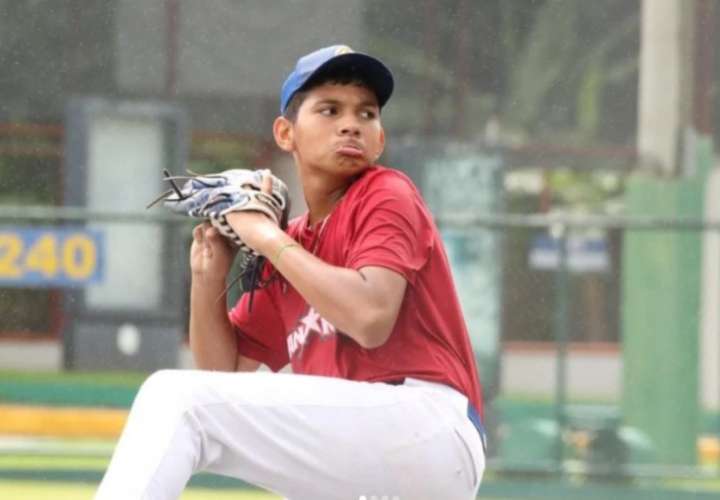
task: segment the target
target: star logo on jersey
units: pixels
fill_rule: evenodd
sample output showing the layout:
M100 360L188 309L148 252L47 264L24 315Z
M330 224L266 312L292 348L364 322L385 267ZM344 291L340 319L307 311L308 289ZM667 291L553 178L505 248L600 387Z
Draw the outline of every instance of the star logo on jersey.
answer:
M306 344L311 334L317 334L321 339L325 339L336 334L336 330L334 326L322 317L311 306L305 315L299 321L297 327L287 336L287 344L289 356L292 358L296 352Z

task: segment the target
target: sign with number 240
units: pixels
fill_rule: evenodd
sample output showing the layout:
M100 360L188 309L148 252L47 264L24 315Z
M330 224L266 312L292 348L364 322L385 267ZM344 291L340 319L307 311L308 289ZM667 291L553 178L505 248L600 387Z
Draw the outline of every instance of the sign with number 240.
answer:
M104 240L102 232L84 227L44 227L36 226L28 227L0 226L0 287L76 287L101 282L103 272Z

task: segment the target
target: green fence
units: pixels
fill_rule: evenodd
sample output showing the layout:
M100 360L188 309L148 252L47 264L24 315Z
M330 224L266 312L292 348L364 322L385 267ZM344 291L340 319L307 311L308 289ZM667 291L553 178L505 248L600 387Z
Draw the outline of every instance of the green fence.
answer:
M544 306L543 316L552 332L550 359L550 392L536 394L507 390L499 373L509 373L508 351L499 348L495 351L498 379L483 381L499 388L487 403L492 444L486 480L480 492L488 498L710 498L720 492L720 465L714 448L720 435L720 415L715 408L703 408L697 393L703 376L698 369L699 311L658 311L658 316L675 329L689 316L688 327L669 339L657 338L656 343L673 342L659 348L637 345L631 350L622 350L635 341L633 327L643 320L626 304L642 304L643 315L654 308L652 300L665 305L676 297L681 304L701 304L698 278L689 279L675 271L676 282L666 277L660 290L654 282L641 282L627 266L629 252L642 252L649 261L667 253L667 245L679 245L690 258L682 262L686 273L701 276L703 236L720 234L720 222L688 218L580 216L574 217L505 214L484 216L476 213L453 213L438 219L439 228L466 234L492 233L501 236L501 245L512 245L521 240L529 243L524 252L540 271L548 292L526 308ZM572 314L576 291L572 286L583 266L602 271L604 255L617 276L619 351L623 359L622 386L616 397L596 398L570 393L569 388L575 381L568 367L574 362L572 350L574 330L584 323ZM4 372L0 387L0 404L11 404L127 407L141 377L134 376L132 384L117 384L117 379L64 373L36 375ZM157 225L184 233L191 227L186 219L151 212L133 213L90 212L79 208L0 206L0 226L66 225L92 223L94 228L127 223ZM6 478L93 481L99 471L79 469L62 475L63 467L30 471L12 467L5 459L1 476ZM657 366L654 385L633 387L632 371L649 363ZM505 274L502 283L503 316L525 314L524 310L507 310L508 296L513 294L513 280ZM678 406L677 414L653 418L656 408L667 406L668 401ZM612 234L619 253L596 243ZM688 352L663 359L671 345L682 346ZM590 379L600 376L590 364L586 370L571 372ZM240 487L236 484L205 478L200 483L226 487ZM501 268L509 266L506 246L497 260ZM671 444L655 438L660 432L674 435ZM177 259L184 254L169 249L166 259ZM28 451L17 452L18 460L26 460ZM508 333L501 321L501 340ZM578 243L577 236L595 235ZM663 424L648 428L647 421ZM533 369L522 364L517 370ZM635 417L628 419L629 407ZM13 456L7 448L2 454Z

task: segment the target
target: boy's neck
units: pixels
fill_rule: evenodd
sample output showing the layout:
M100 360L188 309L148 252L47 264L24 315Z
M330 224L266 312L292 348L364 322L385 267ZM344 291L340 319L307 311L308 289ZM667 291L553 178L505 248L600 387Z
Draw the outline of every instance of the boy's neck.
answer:
M313 225L324 219L333 209L343 196L356 177L341 179L333 179L314 177L306 177L301 179L305 201L308 207L308 224Z

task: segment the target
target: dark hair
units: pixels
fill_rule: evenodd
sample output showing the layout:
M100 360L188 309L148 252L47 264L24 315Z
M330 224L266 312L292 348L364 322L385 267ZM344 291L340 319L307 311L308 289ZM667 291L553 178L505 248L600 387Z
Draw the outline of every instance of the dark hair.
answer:
M297 118L298 112L302 104L312 89L327 83L339 85L352 85L366 88L374 93L373 89L367 81L359 74L343 72L344 73L327 73L316 76L310 80L298 91L291 98L283 114L285 118L294 123Z

